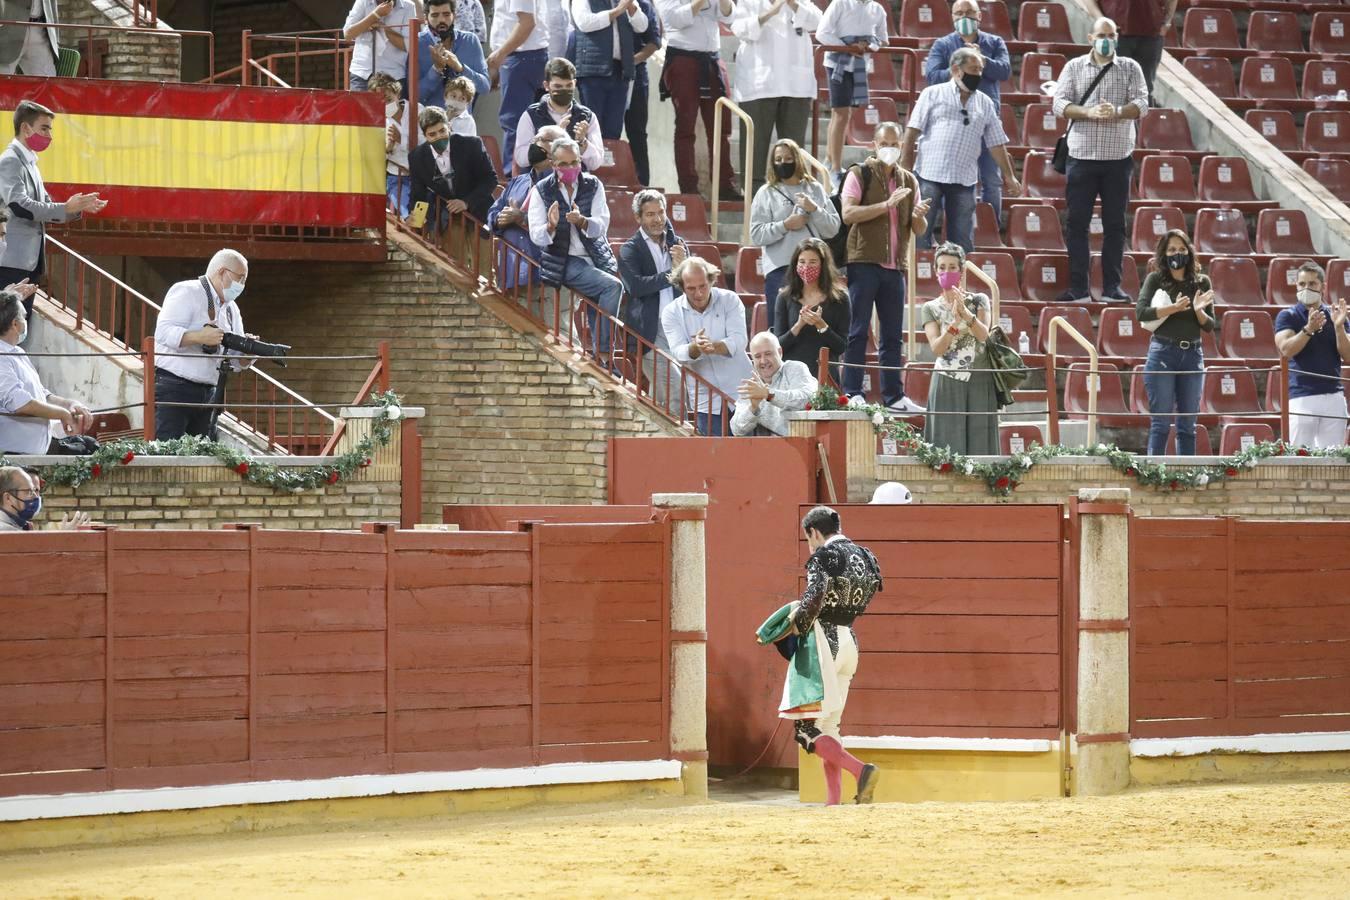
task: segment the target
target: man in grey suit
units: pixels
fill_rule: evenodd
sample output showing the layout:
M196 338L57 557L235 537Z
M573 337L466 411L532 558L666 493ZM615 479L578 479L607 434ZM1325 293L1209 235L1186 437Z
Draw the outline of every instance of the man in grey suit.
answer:
M49 77L56 75L59 56L58 28L36 27L0 26L0 74L15 74L17 67L24 75ZM59 22L56 0L0 0L0 19L14 21L46 22L50 25Z
M37 165L37 155L51 144L54 112L34 101L24 100L18 104L14 114L15 138L0 156L0 202L4 203L10 214L3 255L0 259L0 284L18 283L26 278L36 285L45 270L44 223L69 221L87 212L97 214L108 205L97 193L74 194L64 203L55 203L47 192ZM31 316L32 298L25 300L26 315Z

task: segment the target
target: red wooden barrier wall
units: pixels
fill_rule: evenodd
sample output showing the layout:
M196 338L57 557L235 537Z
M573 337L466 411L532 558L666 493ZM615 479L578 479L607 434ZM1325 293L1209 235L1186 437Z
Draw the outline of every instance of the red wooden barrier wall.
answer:
M669 524L651 523L607 526L552 524L521 533L338 533L249 530L213 532L119 531L7 535L0 539L0 562L7 574L0 630L0 795L606 760L651 759L668 757Z
M1350 730L1350 555L1350 522L1279 522L1226 519L1139 519L1135 519L1132 540L1132 734L1136 737L1210 736Z

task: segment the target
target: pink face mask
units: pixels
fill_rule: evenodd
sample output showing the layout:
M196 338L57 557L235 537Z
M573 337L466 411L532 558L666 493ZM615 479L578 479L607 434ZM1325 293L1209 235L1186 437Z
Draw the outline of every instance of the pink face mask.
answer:
M799 263L796 268L796 272L805 283L811 284L815 284L819 276L822 267L818 264Z
M961 271L942 271L937 274L938 283L943 291L951 290L959 285L961 280Z
M52 138L50 136L34 133L29 136L26 140L26 144L30 150L40 153L46 150L52 142Z
M578 181L580 173L580 167L568 167L566 168L560 168L556 169L559 179L563 184L572 185Z

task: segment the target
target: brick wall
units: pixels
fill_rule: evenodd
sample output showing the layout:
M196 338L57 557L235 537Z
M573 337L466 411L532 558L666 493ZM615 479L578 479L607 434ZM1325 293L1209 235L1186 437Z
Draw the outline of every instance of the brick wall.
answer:
M216 71L224 71L240 64L241 34L247 28L257 35L319 30L324 27L292 3L272 0L251 3L217 4L212 14L210 27L217 36L216 51ZM338 79L346 70L342 65L335 68L332 56L301 57L299 81L296 79L293 59L278 61L274 70L281 79L293 87L335 89L344 86ZM293 52L295 45L271 41L258 41L250 50L254 60L273 53ZM301 50L318 50L323 48L315 44L303 44ZM341 4L344 19L350 3Z
M103 60L102 77L108 79L178 82L181 77L181 53L180 39L166 36L103 32L95 32L94 41L107 41L108 51ZM82 2L64 3L60 6L61 21L69 23L133 27L134 21L131 11L112 0L82 0ZM64 45L73 45L85 52L86 34L63 28L59 37ZM185 37L181 40L204 44L204 39ZM169 27L161 21L158 29L168 33Z

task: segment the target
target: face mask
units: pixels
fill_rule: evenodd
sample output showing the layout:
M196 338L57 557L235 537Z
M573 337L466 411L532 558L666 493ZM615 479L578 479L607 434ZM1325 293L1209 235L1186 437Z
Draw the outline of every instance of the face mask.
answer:
M22 526L27 526L36 515L41 511L42 501L41 495L37 495L26 501L20 501L24 504L18 512L12 514L14 519Z
M223 290L222 295L226 302L235 302L243 292L245 288L244 283L232 280L230 284Z
M971 17L962 17L956 21L957 31L963 36L967 37L975 34L978 30L978 24L977 20Z
M556 170L559 178L562 183L570 186L576 183L579 179L580 171L580 167L570 167L566 168L561 168Z
M393 118L398 114L399 104L397 101L386 101L386 114L387 118Z
M431 142L434 151L438 153L444 153L448 147L450 138L446 137Z
M786 180L792 177L796 173L796 162L776 162L773 164L775 174L779 180Z
M877 158L887 166L893 166L899 161L901 150L896 147L882 147L877 150Z
M1190 262L1192 256L1187 252L1168 254L1165 258L1167 264L1170 269L1177 270L1185 269Z
M547 151L542 147L536 144L531 144L527 150L527 160L530 167L535 167L544 161L547 157Z
M961 272L959 271L942 271L937 273L937 280L942 290L945 291L955 288L960 284L961 278Z
M1115 53L1117 40L1109 38L1099 38L1094 41L1094 49L1101 57L1112 57Z
M982 74L978 74L963 73L961 77L961 82L967 91L972 93L978 89L981 83L983 78Z
M21 318L23 329L18 337L18 344L23 344L25 343L29 333L28 323L26 317Z
M817 263L797 263L796 272L805 284L816 284L822 267Z
M570 90L555 90L550 92L550 100L555 107L562 108L569 108L572 104L574 95L574 91Z
M1310 308L1320 306L1322 300L1322 296L1321 292L1309 289L1301 289L1297 291L1297 298L1300 303Z
M53 139L49 136L33 133L26 139L26 143L29 149L39 153L45 151L50 145Z
M446 100L446 110L452 118L462 114L468 109L468 103L460 100Z

